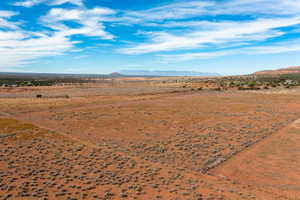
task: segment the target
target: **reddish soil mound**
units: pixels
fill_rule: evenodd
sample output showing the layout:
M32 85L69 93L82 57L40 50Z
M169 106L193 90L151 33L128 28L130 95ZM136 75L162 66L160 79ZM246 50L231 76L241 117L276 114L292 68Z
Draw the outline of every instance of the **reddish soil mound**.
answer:
M287 74L300 73L300 66L294 66L292 67L284 68L276 70L267 70L255 72L254 75L278 75Z

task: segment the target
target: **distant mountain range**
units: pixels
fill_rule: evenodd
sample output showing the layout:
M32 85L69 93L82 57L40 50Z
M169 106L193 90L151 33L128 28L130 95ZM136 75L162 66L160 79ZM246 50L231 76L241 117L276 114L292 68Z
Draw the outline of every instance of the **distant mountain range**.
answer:
M274 75L291 74L300 73L300 66L292 66L294 67L280 68L282 69L272 70L267 70L255 72L254 75Z
M220 76L220 74L216 73L199 72L191 71L172 71L174 70L167 71L153 70L155 71L147 70L122 70L121 69L120 74L124 75L135 76Z
M28 77L45 78L49 78L53 77L60 78L83 78L112 77L133 76L220 76L220 74L214 73L208 73L189 71L158 71L138 70L122 70L119 72L113 72L109 74L75 74L53 73L33 73L11 72L0 72L0 77Z

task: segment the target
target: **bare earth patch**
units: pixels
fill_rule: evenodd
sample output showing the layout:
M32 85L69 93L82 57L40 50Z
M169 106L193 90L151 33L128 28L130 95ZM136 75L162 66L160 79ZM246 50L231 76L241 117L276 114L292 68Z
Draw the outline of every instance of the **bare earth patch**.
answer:
M265 200L280 199L297 199L299 195L298 183L300 158L299 153L299 133L300 101L298 93L290 94L270 94L255 92L230 91L224 92L191 91L181 90L178 84L165 86L147 83L140 84L135 82L125 87L94 85L82 87L47 87L44 94L54 98L35 99L35 92L42 93L44 88L26 89L14 96L14 91L5 91L0 99L0 137L0 158L0 197L10 199L163 199L261 199ZM65 94L67 90L71 98L55 98Z

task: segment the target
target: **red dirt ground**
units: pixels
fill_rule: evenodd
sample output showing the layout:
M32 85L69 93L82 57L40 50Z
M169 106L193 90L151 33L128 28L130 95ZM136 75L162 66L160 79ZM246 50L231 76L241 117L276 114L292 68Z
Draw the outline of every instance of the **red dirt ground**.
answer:
M0 137L0 198L15 199L166 199L258 199L266 200L277 199L297 199L299 195L299 148L297 144L299 131L296 121L300 116L300 98L299 93L273 93L234 91L221 92L193 91L183 90L180 84L163 86L159 84L141 84L135 83L124 87L94 85L75 87L19 88L15 91L2 91L0 101L0 133L5 137ZM38 99L34 97L39 92L48 98ZM60 98L67 94L72 98Z
M221 174L230 177L235 177L236 181L251 185L253 190L261 190L269 193L273 195L273 199L300 199L300 168L299 170L300 162L300 128L299 124L300 120L296 120L295 122L284 128L270 137L248 149L242 153L237 155L227 162L213 170L212 171L213 174Z

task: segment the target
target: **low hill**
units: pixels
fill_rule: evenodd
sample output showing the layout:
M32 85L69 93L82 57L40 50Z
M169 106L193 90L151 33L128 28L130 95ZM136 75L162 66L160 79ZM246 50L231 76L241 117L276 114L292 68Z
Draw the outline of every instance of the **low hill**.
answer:
M117 72L113 72L107 75L110 77L119 77L123 76L123 75Z
M289 74L293 74L300 73L300 66L292 66L294 67L283 68L275 70L267 70L255 72L254 75L276 75Z

